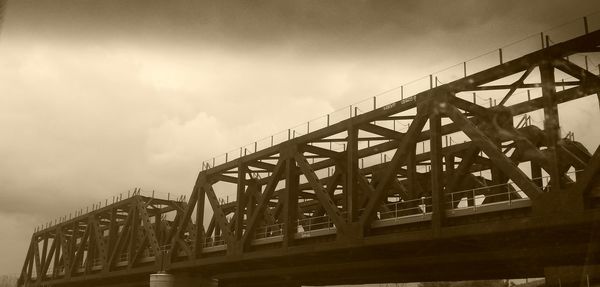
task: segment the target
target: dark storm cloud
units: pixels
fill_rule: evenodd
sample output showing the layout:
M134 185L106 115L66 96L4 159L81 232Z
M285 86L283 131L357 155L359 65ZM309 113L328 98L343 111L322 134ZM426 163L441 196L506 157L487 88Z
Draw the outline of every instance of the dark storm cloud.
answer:
M579 17L582 10L592 11L600 7L592 1L479 1L475 0L459 1L339 1L314 0L294 1L263 0L259 1L209 1L108 0L102 1L80 0L27 0L11 2L8 10L9 24L14 27L22 37L34 37L39 39L68 38L79 41L103 42L107 41L175 41L184 44L199 43L243 50L260 47L287 46L317 51L344 52L354 51L363 52L367 49L386 50L410 44L408 40L438 31L456 32L466 28L479 26L499 18L515 23L531 21L546 22L557 17Z

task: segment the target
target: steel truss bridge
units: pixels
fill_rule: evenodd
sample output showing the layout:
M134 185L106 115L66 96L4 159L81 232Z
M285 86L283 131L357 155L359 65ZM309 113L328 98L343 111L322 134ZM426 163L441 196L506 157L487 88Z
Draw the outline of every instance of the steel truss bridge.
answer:
M569 60L577 54L600 53L600 30L585 35L559 43L443 85L433 85L426 91L239 158L201 170L187 202L161 199L136 193L132 196L33 233L23 267L19 286L148 286L148 275L160 270L193 278L218 279L219 286L285 286L535 277L546 277L548 287L598 281L600 206L600 148L590 151L571 137L562 137L559 104L578 104L580 99L600 93L600 77ZM504 92L503 100L490 107L472 102L471 93L480 91ZM542 110L545 120L542 127L528 124L527 114ZM236 192L236 201L222 202L219 195L229 191ZM538 97L525 97L517 92L525 89L539 91ZM402 132L390 126L398 120L410 124ZM460 143L444 141L448 135L461 139ZM559 81L558 74L567 75L575 80ZM378 162L370 160L385 155L385 159ZM331 147L344 145L342 151Z

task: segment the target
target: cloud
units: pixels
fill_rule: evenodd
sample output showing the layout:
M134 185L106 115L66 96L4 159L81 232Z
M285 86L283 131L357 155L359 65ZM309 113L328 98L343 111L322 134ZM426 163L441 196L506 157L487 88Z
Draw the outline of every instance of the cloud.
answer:
M148 132L148 136L146 145L149 161L157 164L186 161L193 159L197 162L203 159L198 156L203 155L201 149L218 150L227 145L227 137L223 134L224 128L218 123L217 119L204 113L200 113L194 118L187 121L182 121L178 119L168 119L162 122L159 126L151 128Z
M469 0L453 1L378 1L374 0L332 1L309 0L303 1L260 0L254 1L186 1L135 0L121 1L115 0L95 1L63 0L59 2L48 0L22 0L9 3L5 28L7 36L18 36L45 40L82 41L99 43L112 42L141 42L155 45L167 42L175 42L186 45L198 45L243 51L289 47L301 53L319 54L325 52L330 53L356 55L374 50L390 52L415 44L414 40L426 37L438 37L449 34L436 44L442 45L468 31L469 36L481 27L486 27L486 38L494 38L494 32L505 30L519 31L523 23L534 23L543 28L570 20L600 9L600 4L590 0L580 0L573 2L539 0L526 2L514 0L498 2Z

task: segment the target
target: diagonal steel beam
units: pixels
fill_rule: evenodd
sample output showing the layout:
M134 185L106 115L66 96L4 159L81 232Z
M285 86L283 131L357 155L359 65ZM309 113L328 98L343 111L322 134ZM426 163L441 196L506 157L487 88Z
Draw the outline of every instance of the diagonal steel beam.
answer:
M306 146L302 147L303 151L304 151L318 155L334 159L340 158L342 155L342 153L333 151L331 150L316 146L312 145L304 145Z
M53 243L52 243L48 253L47 252L48 256L45 258L45 262L43 262L42 270L42 274L46 274L50 264L51 263L55 253L56 247L58 243L58 241L57 240L53 240Z
M556 97L556 103L558 104L563 103L574 100L596 93L600 93L600 84L592 83L583 83L580 86L567 89L563 91L559 91L555 93ZM509 109L513 115L517 115L537 110L543 108L543 98L539 97L528 101L509 106Z
M79 266L79 262L82 260L84 251L86 246L88 245L88 241L90 232L90 226L86 224L86 228L84 233L82 237L81 236L81 241L76 251L75 256L73 263L70 267L70 272L71 274L75 272Z
M150 218L147 211L146 207L147 207L146 203L138 196L136 199L140 218L142 222L142 227L148 239L149 248L153 251L154 255L159 253L159 245L157 237L155 232L151 225ZM157 224L159 223L154 223Z
M389 139L401 139L404 135L403 133L399 132L383 127L379 126L369 123L365 124L364 124L359 127L360 129L374 134L380 135Z
M59 232L59 238L61 246L61 255L63 262L64 268L66 275L68 274L67 270L71 269L70 268L71 263L70 246L69 242L65 235L64 229L60 227Z
M23 264L22 271L21 269L20 281L25 281L25 279L30 277L31 273L27 271L30 265L31 260L33 257L33 246L32 244L34 240L34 236L32 236L25 260Z
M462 131L470 138L474 144L487 154L494 164L498 166L503 172L513 180L530 199L535 200L541 191L502 151L481 131L470 121L455 107L451 105L447 105L445 112L453 121L461 126Z
M257 161L259 160L252 162L248 163L249 166L255 167L266 170L267 171L273 171L276 165L262 161Z
M189 201L183 213L177 212L177 217L179 217L178 225L173 229L176 231L169 235L170 241L171 243L170 254L177 254L178 248L183 241L181 239L191 221L191 216L198 201L199 194L204 185L207 181L205 174L201 172L198 176L195 183L194 187L190 196ZM185 249L188 250L189 248Z
M587 166L581 174L578 173L576 183L569 189L571 190L581 192L587 195L589 195L593 182L598 180L598 175L600 172L600 146L598 146L592 157L588 163Z
M554 67L566 73L583 82L591 82L597 85L600 85L600 77L571 62L563 58L553 59L552 63Z
M333 175L329 178L329 180L327 184L327 192L330 197L333 198L339 182L342 176L342 171L341 173L340 169L336 168Z
M405 136L401 139L392 159L387 165L387 168L381 180L376 187L375 192L371 194L365 210L360 219L360 222L364 228L368 228L374 216L377 209L381 203L386 193L385 190L396 176L397 172L408 153L409 147L415 140L417 134L420 132L427 121L429 112L428 110L429 102L423 102L417 108L417 115L407 131Z
M327 214L332 221L336 226L339 232L343 233L345 229L346 223L343 219L342 215L333 200L329 195L323 186L320 182L318 177L313 170L305 157L300 153L296 153L294 157L300 169L313 189L319 201L325 210Z
M93 217L90 217L90 223L89 223L92 227L92 228L94 235L96 246L98 250L103 267L104 266L106 266L108 259L107 257L108 253L108 247L105 243L103 234L97 218L95 216L91 216Z
M478 156L477 156L480 150L477 146L473 146L465 151L461 161L456 169L454 170L453 175L449 180L445 188L445 194L449 194L454 193L463 180L465 175L469 172L470 168L473 164Z
M451 97L448 97L448 102L453 105L480 118L485 118L489 115L488 109L472 102L470 102L455 96Z
M133 266L137 264L139 260L143 253L146 249L149 244L148 243L148 236L146 235L144 235L137 249L135 251L134 249L134 254L132 258L130 260L129 258L128 266Z
M127 238L130 232L130 228L132 224L133 218L132 219L133 208L130 208L127 218L121 231L122 232L119 232L117 236L118 236L112 251L111 250L111 255L109 258L109 262L107 265L107 269L109 269L115 264L115 260L116 260L119 253L123 248L123 246L127 240Z
M277 164L274 170L270 180L267 185L258 205L253 213L249 219L246 229L241 241L242 248L246 246L250 243L250 238L254 237L254 232L256 228L260 222L263 218L269 202L278 183L284 170L283 165L284 167L285 160L280 159Z
M130 225L129 243L127 249L128 263L127 268L130 269L132 268L134 261L137 239L139 224L138 206L134 203L132 206L130 215L132 218Z
M514 93L519 87L523 85L524 80L528 77L536 66L531 65L520 78L512 84L509 91L503 98L498 105L503 106L506 102Z
M42 267L40 258L39 243L36 235L36 237L35 241L32 241L34 253L34 256L35 268L38 279L36 280L41 281L42 273Z
M206 183L203 187L213 211L216 221L222 232L224 238L226 242L231 243L233 239L233 235L227 219L225 213L221 207L219 201L211 184Z

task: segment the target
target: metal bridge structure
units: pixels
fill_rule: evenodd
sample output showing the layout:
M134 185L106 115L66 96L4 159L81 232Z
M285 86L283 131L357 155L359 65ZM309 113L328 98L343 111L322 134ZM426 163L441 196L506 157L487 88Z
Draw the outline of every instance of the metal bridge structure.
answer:
M578 55L600 54L600 31L588 31L587 21L583 35L555 44L541 36L543 48L504 62L501 49L499 64L441 85L433 76L428 89L379 107L374 102L373 111L352 114L349 118L289 139L221 163L202 167L187 201L166 200L136 192L131 196L34 232L23 266L18 286L148 286L148 276L161 270L196 282L184 286L287 286L546 277L548 286L575 286L600 280L600 149L590 150L560 129L570 118L558 114L563 105L577 106L584 99L600 97L600 76L587 67L572 61ZM492 91L503 95L495 104L477 103L473 94ZM542 126L530 124L529 113L544 113ZM230 192L236 200L224 203L221 195ZM396 129L396 123L406 123L406 128Z

